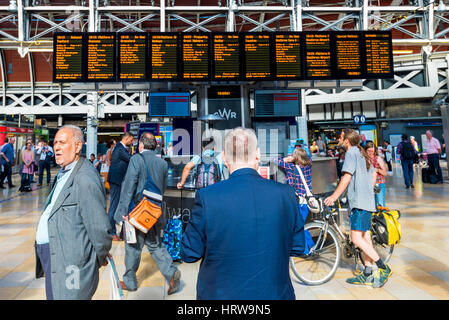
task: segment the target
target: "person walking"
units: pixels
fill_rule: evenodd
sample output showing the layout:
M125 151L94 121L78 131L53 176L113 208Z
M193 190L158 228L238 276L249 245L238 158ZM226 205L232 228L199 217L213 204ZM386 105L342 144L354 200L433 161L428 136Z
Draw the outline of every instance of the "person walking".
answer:
M385 199L386 191L385 182L386 184L385 176L387 176L387 167L385 163L381 157L377 155L375 146L373 142L366 142L365 150L369 158L371 165L373 166L376 173L376 184L380 187L380 192L375 194L375 199L376 209L378 205L379 206L385 207Z
M372 213L376 211L374 192L373 188L376 180L376 174L368 156L360 144L360 136L354 129L344 129L340 137L339 144L343 144L347 151L345 155L345 161L342 170L344 174L333 194L324 200L325 205L332 206L348 187L349 213L351 233L350 232L352 242L364 253L365 268L363 272L355 277L345 280L351 284L372 286L377 288L384 285L392 273L390 267L384 263L375 250L372 243L370 234ZM373 263L379 268L373 274Z
M260 159L260 151L257 145L257 137L252 129L236 128L226 134L223 159L231 174L228 179L197 191L191 219L187 226L182 240L181 251L182 260L187 263L192 263L202 259L198 275L196 290L197 299L256 300L296 299L289 272L289 256L298 256L304 253L304 222L299 212L294 189L287 185L265 179L258 174L257 170Z
M89 161L81 156L81 152L84 141L83 133L80 128L70 125L64 125L56 134L54 142L56 163L61 167L58 173L56 182L47 200L37 228L36 237L36 275L39 279L45 273L45 281L46 299L51 300L90 300L96 291L99 281L99 268L107 263L105 261L112 244L112 240L109 234L110 226L106 211L105 191L98 174Z
M431 130L427 130L426 133L427 140L426 141L426 148L425 146L428 161L429 165L429 170L430 174L436 174L437 178L437 183L442 184L443 182L443 177L442 172L439 161L440 159L440 155L442 152L441 145L438 139L434 138Z
M402 134L402 141L398 144L397 149L397 153L400 154L401 164L403 170L404 180L407 189L414 188L413 180L414 176L414 170L413 165L416 153L416 150L408 139L407 134Z
M26 149L22 152L21 158L22 156L23 165L22 172L21 185L19 189L20 192L27 191L27 192L31 191L31 181L30 176L31 178L34 172L34 153L32 149L30 148L32 147L31 142L27 142L26 147L25 145Z
M132 200L136 205L140 200L139 198L147 182L149 174L154 183L163 195L167 186L168 170L168 166L167 162L158 157L155 150L157 144L154 135L148 132L146 132L141 135L138 148L139 152L131 157L124 180L119 203L115 215L115 220L120 223L128 219L128 209ZM122 289L132 291L136 291L138 285L136 275L140 263L142 249L145 244L160 270L162 274L169 283L168 294L170 295L179 290L181 273L174 264L170 255L160 237L161 231L165 225L164 212L156 223L146 234L136 228L136 243L132 244L125 241L125 261L126 271L121 282Z
M389 141L384 141L384 144L382 148L382 151L384 155L385 163L386 163L388 168L388 172L391 172L392 170L392 162L391 164L392 158L392 147Z
M51 159L54 154L53 148L49 146L45 140L41 140L41 146L39 147L38 148L36 152L36 156L39 161L39 175L38 186L42 186L43 182L44 168L46 171L46 177L47 185L50 185L51 179Z
M1 161L1 163L3 166L3 171L1 175L0 176L0 188L4 188L3 184L5 179L6 178L8 182L8 185L10 189L15 187L12 182L12 168L14 161L14 155L15 157L14 149L15 137L10 137L12 138L5 138L5 143L2 148L1 151L3 153Z
M114 219L116 209L120 199L121 188L124 176L125 176L127 169L131 156L128 150L131 145L133 141L133 136L127 131L122 137L121 141L118 143L112 152L111 159L111 166L110 164L107 180L110 186L110 203L108 215L110 220L113 241L119 241L120 237L116 233L116 222Z

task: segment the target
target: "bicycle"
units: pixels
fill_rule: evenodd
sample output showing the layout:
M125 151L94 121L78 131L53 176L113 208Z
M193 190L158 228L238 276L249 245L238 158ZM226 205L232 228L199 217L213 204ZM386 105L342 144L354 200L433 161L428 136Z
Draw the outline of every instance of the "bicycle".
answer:
M307 255L303 255L299 257L290 257L290 266L295 276L302 282L308 285L319 285L328 282L335 274L340 264L342 252L344 257L348 259L354 258L354 273L362 272L364 264L363 252L354 245L351 240L349 235L342 231L336 222L335 217L339 216L341 207L340 199L331 207L325 206L324 201L325 197L318 197L320 208L319 218L315 218L304 226L304 230L308 230L312 237L314 244ZM382 260L386 263L390 260L394 249L394 245L385 245L380 242L372 224L371 231L371 237L374 248L377 252Z

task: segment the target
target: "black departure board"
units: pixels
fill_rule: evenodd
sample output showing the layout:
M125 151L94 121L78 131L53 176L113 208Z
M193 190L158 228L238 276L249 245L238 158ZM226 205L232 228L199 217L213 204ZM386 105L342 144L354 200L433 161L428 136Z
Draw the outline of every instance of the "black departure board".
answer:
M179 60L178 56L179 44L179 34L175 33L159 33L151 35L149 47L151 64L151 80L177 80L179 77L179 70L178 65Z
M301 40L301 33L276 33L274 36L275 58L275 78L288 80L301 79L302 75Z
M53 63L53 82L75 82L84 81L84 69L83 65L84 57L84 37L83 33L55 33L54 35L53 50L54 54Z
M332 63L331 32L306 32L304 36L305 55L306 73L306 79L310 80L319 79L332 79Z
M230 32L184 33L180 32L156 33L137 32L117 33L110 32L100 33L54 33L53 44L54 53L53 66L53 82L162 81L276 81L309 80L366 79L386 79L394 77L393 50L391 31L306 31L304 32L248 32L236 33Z
M392 43L391 32L385 31L368 31L363 33L365 47L366 71L365 78L378 78L393 77L394 73L393 72Z
M335 78L340 79L357 79L363 77L362 56L362 41L360 32L344 32L340 33L334 33L335 63L334 71L335 73Z
M213 34L212 39L213 58L212 59L212 78L215 80L239 80L241 73L240 66L239 35L236 33L224 33L220 34Z
M87 68L86 75L87 81L116 81L116 56L115 49L116 33L88 33L86 41L87 45Z
M242 43L244 51L245 60L244 71L244 79L267 80L271 79L272 74L271 67L271 43L270 34L258 33L244 33Z
M209 34L201 33L182 33L182 78L185 80L207 80L210 78L209 65Z
M146 80L147 76L147 33L118 33L118 81L129 81Z

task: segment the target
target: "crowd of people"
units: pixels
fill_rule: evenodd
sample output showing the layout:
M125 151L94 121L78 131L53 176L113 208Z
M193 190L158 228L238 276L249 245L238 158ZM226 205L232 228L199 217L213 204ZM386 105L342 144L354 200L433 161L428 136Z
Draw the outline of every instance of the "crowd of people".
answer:
M310 147L299 138L291 155L274 158L273 162L285 171L286 183L282 184L263 178L257 171L261 157L256 135L252 129L237 128L226 134L223 151L216 152L216 144L211 137L202 141L202 154L193 156L184 168L176 188L183 189L190 173L195 171L196 191L195 202L190 219L183 234L180 249L183 262L192 263L202 259L197 282L197 299L295 299L288 269L289 257L307 255L314 244L310 233L304 231L304 225L310 213L306 197L312 193L312 166L317 153L323 156L336 157L338 185L334 192L323 201L330 207L347 189L351 240L365 254L365 269L360 275L346 279L351 284L382 287L392 272L375 251L370 239L371 219L372 213L385 206L386 184L388 173L392 168L394 148L386 140L380 148L352 129L344 129L333 148L319 135ZM36 169L39 174L38 185L42 185L45 171L47 185L51 184L51 161L53 157L60 168L53 183L37 228L36 236L37 276L45 275L46 299L91 299L98 285L100 267L106 265L113 241L124 241L124 226L129 224L129 214L140 200L150 178L162 197L167 187L168 165L160 156L174 154L171 142L166 150L150 132L143 133L138 140L130 133L125 133L118 142L108 141L106 154L91 155L88 159L81 156L84 139L83 132L77 126L65 125L56 134L53 148L42 139L36 147L30 138L21 151L21 184L19 191L30 191ZM136 242L125 241L125 271L120 285L123 290L135 291L139 287L136 276L140 263L142 248L146 246L168 284L168 295L180 290L181 273L161 239L166 220L164 214L147 233L135 228ZM415 139L403 135L402 141L397 147L407 188L413 188L413 165L419 152ZM0 178L12 187L11 166L14 159L14 138L7 140L0 153L3 169ZM437 177L442 181L439 159L442 148L429 130L427 134L426 156ZM68 269L77 271L78 282L71 286L67 285Z

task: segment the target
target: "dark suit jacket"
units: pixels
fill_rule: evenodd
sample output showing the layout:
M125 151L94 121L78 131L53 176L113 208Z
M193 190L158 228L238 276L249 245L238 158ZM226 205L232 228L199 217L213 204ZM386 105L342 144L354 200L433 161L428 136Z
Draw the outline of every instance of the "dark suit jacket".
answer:
M181 256L184 262L193 262L202 259L197 282L197 299L260 300L295 299L295 295L289 273L289 256L304 253L304 222L300 215L294 191L290 186L264 179L254 169L244 168L233 172L229 179L199 190L196 195L195 204L190 221L183 237L181 249Z
M111 156L111 163L108 174L107 181L114 184L121 185L124 177L126 173L127 169L131 156L124 146L119 142L114 149Z
M155 151L148 150L140 154L136 154L132 156L123 182L120 196L120 200L114 217L117 222L123 221L122 216L128 216L128 208L132 198L136 204L141 200L138 197L145 187L147 180L147 174L142 157L143 157L147 165L149 172L154 183L160 190L163 196L167 185L168 169L168 163L157 156ZM165 222L163 214L156 224L156 228L163 225Z

